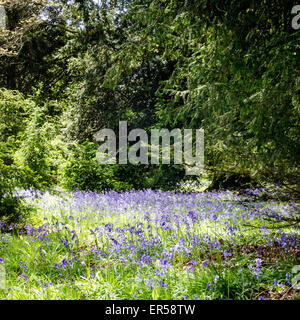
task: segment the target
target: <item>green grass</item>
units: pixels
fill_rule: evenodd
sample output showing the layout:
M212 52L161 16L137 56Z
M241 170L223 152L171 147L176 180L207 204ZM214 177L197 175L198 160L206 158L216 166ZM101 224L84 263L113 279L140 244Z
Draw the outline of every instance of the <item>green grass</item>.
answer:
M176 299L299 299L299 293L291 287L292 267L299 263L299 234L292 229L263 231L259 227L268 226L262 215L256 214L241 205L215 194L209 194L201 196L190 196L186 194L141 192L106 195L87 193L57 196L45 195L40 199L28 201L37 208L27 221L21 220L9 230L3 227L0 236L0 257L6 273L6 286L0 290L0 299ZM265 209L270 210L284 211L286 203L276 203L264 202L259 206L259 213ZM192 209L200 214L196 221L186 217ZM228 232L228 226L238 228ZM257 228L244 226L249 223ZM107 224L114 227L110 232ZM257 263L262 264L256 272ZM66 261L64 266L56 267Z

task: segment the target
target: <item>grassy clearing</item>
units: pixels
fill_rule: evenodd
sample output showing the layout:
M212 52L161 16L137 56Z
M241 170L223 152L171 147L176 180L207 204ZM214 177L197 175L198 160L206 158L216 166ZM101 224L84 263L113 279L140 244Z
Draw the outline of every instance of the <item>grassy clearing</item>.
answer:
M300 294L291 286L292 275L291 271L294 265L300 264L299 233L292 228L278 229L268 229L270 223L265 220L265 215L291 216L298 205L291 202L252 202L231 192L178 193L147 190L146 191L114 192L103 193L85 192L61 193L54 195L47 193L37 196L29 195L25 201L36 209L30 217L10 226L1 223L0 246L0 261L6 272L6 285L0 292L0 299L298 299Z

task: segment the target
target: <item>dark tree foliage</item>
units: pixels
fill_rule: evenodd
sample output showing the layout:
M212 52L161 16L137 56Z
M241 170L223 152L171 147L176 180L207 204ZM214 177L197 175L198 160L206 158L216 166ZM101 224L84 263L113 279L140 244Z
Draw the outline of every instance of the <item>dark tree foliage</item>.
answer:
M142 128L149 132L150 128L205 128L205 161L206 173L212 181L211 188L234 188L249 187L270 182L283 186L295 194L299 194L299 157L300 153L299 134L300 83L299 64L299 31L292 28L292 9L297 1L283 0L272 1L244 0L193 0L93 1L71 0L39 1L4 0L8 15L8 30L1 30L0 87L18 91L33 101L37 107L26 115L22 139L12 152L17 161L34 172L40 182L74 187L99 189L110 186L114 188L145 187L174 188L178 180L184 179L184 167L162 166L114 167L106 170L93 163L97 146L93 136L100 128L110 128L117 131L119 120L128 120L129 129ZM84 172L103 181L91 183L81 177ZM7 130L14 131L19 122L18 117ZM83 155L90 142L89 150L95 150ZM17 38L18 46L13 46Z

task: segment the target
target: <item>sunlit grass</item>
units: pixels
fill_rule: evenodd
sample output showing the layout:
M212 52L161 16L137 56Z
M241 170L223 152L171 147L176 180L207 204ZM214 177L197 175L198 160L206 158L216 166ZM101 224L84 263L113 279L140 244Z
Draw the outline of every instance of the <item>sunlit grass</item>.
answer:
M0 290L0 299L257 299L261 297L273 299L279 298L291 287L291 268L297 263L299 256L299 235L293 229L279 230L270 230L260 228L269 224L262 218L264 209L271 210L281 213L290 209L289 205L285 204L267 202L258 204L256 212L237 201L236 195L228 193L189 193L157 192L146 190L119 193L115 192L99 194L91 192L55 195L47 193L40 197L25 200L36 208L26 222L22 220L10 231L2 227L0 253L6 270L7 284L6 288ZM293 294L286 298L295 298L296 292L290 290ZM278 281L275 287L274 280Z

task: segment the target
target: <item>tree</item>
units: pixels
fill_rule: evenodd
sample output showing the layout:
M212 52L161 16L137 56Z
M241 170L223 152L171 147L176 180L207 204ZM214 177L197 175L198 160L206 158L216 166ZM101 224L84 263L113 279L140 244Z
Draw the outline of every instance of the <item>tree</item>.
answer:
M238 180L267 180L278 183L288 183L299 187L299 159L300 149L299 140L299 73L296 66L299 62L299 33L291 28L289 16L294 1L222 1L174 1L131 2L127 10L134 16L130 29L132 41L127 41L117 55L116 61L107 76L117 82L124 72L131 72L146 52L156 52L160 58L175 66L171 75L156 92L157 104L157 115L162 126L178 126L184 128L204 128L206 135L206 168L210 170L215 181L229 178L239 186Z
M20 51L24 43L24 36L31 30L35 28L42 22L41 15L43 8L46 4L47 0L1 0L0 5L5 9L6 17L6 27L1 29L0 30L0 39L1 43L0 52L0 56L7 56L9 57L17 55Z
M0 89L0 219L2 220L4 215L9 218L16 218L20 208L20 203L19 199L15 197L14 192L17 187L25 187L34 186L35 182L31 170L17 161L15 154L21 143L22 136L26 127L26 120L34 106L34 102L26 98L17 91L12 91L4 89Z
M62 73L59 69L65 69L65 61L58 61L55 57L55 52L65 44L67 37L66 33L63 29L65 22L60 19L63 6L59 6L59 1L15 1L1 0L5 4L8 20L13 21L7 24L7 28L0 30L0 40L1 44L0 61L0 86L14 90L16 89L25 94L32 94L36 88L47 88L45 93L51 91L51 85L57 77L57 73Z

